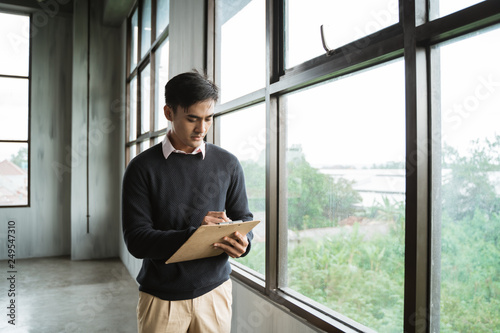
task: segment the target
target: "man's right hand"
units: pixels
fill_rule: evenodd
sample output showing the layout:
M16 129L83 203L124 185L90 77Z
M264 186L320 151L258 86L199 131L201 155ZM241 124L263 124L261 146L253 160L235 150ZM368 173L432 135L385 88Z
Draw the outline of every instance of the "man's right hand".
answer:
M232 220L227 217L225 212L209 211L202 221L202 225L214 225L223 222L229 222Z

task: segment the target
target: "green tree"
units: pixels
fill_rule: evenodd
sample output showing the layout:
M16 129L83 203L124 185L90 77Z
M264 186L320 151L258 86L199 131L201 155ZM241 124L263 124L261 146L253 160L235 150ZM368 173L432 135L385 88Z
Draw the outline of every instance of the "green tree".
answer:
M443 196L443 211L445 211L453 218L459 220L466 217L472 218L476 210L478 209L489 214L500 211L500 198L496 195L495 185L491 180L492 173L500 171L500 137L498 134L493 141L485 139L483 143L478 140L472 143L472 147L468 156L461 156L456 149L446 145L443 150L443 169L450 169L451 175L443 174L444 182L442 190Z
M11 162L23 169L26 167L27 163L27 148L25 147L21 147L17 153L12 155L11 156Z
M500 330L500 249L498 228L500 221L500 196L498 192L498 186L500 171L500 136L497 135L493 140L475 140L472 144L469 154L463 155L453 148L446 145L443 150L443 178L442 195L441 280L441 332L491 332Z
M264 166L251 160L245 160L240 162L245 176L245 181L250 210L253 212L260 211L265 211L265 170Z
M358 192L351 188L354 182L341 178L336 180L329 176L321 173L318 169L314 168L306 161L304 156L302 155L287 162L288 210L288 224L290 228L298 230L312 228L335 226L339 220L355 214L357 210L356 205L361 202L361 197Z

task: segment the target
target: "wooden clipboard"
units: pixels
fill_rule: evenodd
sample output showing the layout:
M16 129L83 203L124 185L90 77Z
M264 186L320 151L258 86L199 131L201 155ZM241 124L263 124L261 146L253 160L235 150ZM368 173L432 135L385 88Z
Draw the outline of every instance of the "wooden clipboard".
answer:
M201 225L190 237L165 263L166 264L179 262L215 256L223 253L223 250L214 248L213 244L221 241L223 237L232 235L233 233L237 231L243 235L245 235L257 225L261 221L250 221L246 222L236 222L228 224L212 225Z

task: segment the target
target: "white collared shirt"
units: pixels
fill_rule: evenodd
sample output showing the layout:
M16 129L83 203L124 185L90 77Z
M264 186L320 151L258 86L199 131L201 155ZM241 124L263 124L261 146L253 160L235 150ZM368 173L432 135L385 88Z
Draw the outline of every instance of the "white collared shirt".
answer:
M181 150L178 150L174 148L169 138L170 130L169 130L165 136L164 140L162 142L162 149L164 157L166 160L170 155L172 153L190 154L194 155L200 153L202 153L203 160L205 157L205 153L206 143L204 142L191 153L187 153Z

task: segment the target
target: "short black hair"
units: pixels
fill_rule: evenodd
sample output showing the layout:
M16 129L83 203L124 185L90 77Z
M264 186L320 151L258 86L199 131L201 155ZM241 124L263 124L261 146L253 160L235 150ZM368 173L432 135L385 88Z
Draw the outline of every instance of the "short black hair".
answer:
M218 87L204 75L197 72L187 72L178 75L169 80L165 86L165 104L171 108L175 112L179 106L182 108L187 109L192 105L207 100L213 100L215 103L218 99Z

